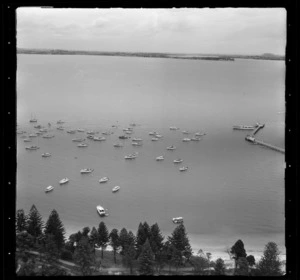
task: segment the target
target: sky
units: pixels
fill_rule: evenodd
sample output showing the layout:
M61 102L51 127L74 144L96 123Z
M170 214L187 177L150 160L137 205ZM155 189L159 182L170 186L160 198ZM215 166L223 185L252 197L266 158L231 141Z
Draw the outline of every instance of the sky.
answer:
M79 9L67 8L63 9L32 7L17 8L17 48L57 49L103 51L147 52L227 54L256 54L271 53L281 55L285 55L286 39L286 10L281 8L191 8L155 9L125 9L121 8L99 9Z

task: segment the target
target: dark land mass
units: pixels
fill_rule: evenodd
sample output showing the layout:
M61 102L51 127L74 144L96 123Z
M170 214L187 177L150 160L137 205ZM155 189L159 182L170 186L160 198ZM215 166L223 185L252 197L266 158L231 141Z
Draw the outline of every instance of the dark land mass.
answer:
M201 60L234 61L236 58L241 59L248 59L271 60L285 60L285 57L268 53L261 55L230 55L216 54L212 55L206 54L183 54L161 53L134 52L117 52L95 51L86 51L72 50L50 49L30 49L18 48L17 51L18 54L33 54L56 55L82 55L115 56L140 57L164 58L177 59Z

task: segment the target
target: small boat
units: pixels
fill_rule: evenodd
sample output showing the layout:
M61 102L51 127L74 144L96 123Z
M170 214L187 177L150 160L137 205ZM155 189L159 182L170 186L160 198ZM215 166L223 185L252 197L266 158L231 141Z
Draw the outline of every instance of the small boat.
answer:
M87 134L92 135L96 134L95 133L94 131L87 131Z
M126 131L133 131L133 128L129 127L130 128L125 128L123 129L124 133Z
M160 161L164 160L164 157L163 156L160 156L156 157L157 162L158 161Z
M137 153L133 153L124 157L126 159L135 159L137 157Z
M53 190L55 188L52 186L48 186L45 190L45 192L49 192Z
M37 137L38 136L43 134L43 132L38 132L40 131L36 132Z
M117 143L112 146L116 147L122 147L124 146L120 143Z
M93 137L93 140L96 141L104 141L107 139L104 137Z
M77 132L85 132L85 129L79 128L78 127Z
M29 134L29 137L37 137L39 135L35 134Z
M37 146L31 146L29 147L25 147L25 149L30 150L36 150L40 148Z
M125 131L125 134L132 134L134 132L132 131L129 130Z
M32 123L36 123L37 121L37 119L32 117L31 118L29 122Z
M43 152L42 157L50 157L52 155L49 153L44 153Z
M108 132L106 131L101 133L104 135L111 135L112 133L113 132Z
M15 133L20 134L22 134L26 132L24 131L18 131Z
M192 140L189 138L185 138L181 141L186 142L188 142Z
M90 173L94 171L94 169L88 168L84 168L86 169L82 169L81 168L80 173L85 174Z
M160 139L156 137L154 137L150 140L153 141L158 141Z
M65 122L61 120L59 120L58 119L57 124L63 124Z
M158 138L162 138L163 136L159 134L156 134L155 137Z
M144 141L140 138L133 138L132 141L137 142Z
M53 138L55 136L53 135L47 134L42 136L44 138Z
M129 125L135 127L137 125L134 123L132 123Z
M76 132L76 130L67 130L67 133L71 134L75 134Z
M64 127L60 126L56 128L59 130L64 130Z
M119 186L115 186L112 190L112 192L116 192L121 188Z
M149 132L149 135L154 136L158 133L155 132Z
M119 139L129 139L131 137L124 135L120 136L119 135Z
M233 126L233 129L236 130L253 130L257 127L257 123L255 126L240 125L237 125Z
M94 140L94 136L92 135L88 135L87 138L93 140Z
M179 223L183 223L183 217L175 217L177 218L172 218L173 223L178 224Z
M98 213L101 217L109 215L105 212L107 211L100 205L99 204L96 208Z
M26 135L22 135L21 138L24 139L28 138L28 136Z
M191 138L191 141L200 141L202 139L199 137L195 137Z
M58 184L64 184L68 182L70 180L68 178L64 178L58 182L60 183Z
M182 163L184 161L181 159L176 159L172 162L177 163Z
M188 169L187 165L186 167L180 167L179 170L182 171L187 171Z
M99 183L104 183L108 181L110 179L107 177L102 177L99 181Z
M34 128L39 129L43 126L40 125L35 125Z
M170 130L178 130L180 128L174 127L176 126L172 126L171 125Z
M85 138L75 138L71 140L74 142L81 142L85 141Z
M167 150L175 150L176 148L176 147L172 145L168 147L167 146Z
M203 136L207 134L205 133L198 132L194 134L196 135L194 136Z
M185 131L182 131L183 134L190 134L190 132L183 130Z
M22 141L26 142L30 142L33 141L29 138L26 138Z
M142 146L142 142L132 142L132 145L135 146Z
M84 143L80 143L82 144L78 144L77 147L87 147L88 145Z

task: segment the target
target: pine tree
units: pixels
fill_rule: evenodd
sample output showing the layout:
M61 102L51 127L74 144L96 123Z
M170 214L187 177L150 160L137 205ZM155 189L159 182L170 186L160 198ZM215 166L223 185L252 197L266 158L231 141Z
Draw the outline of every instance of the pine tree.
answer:
M52 210L45 227L44 233L47 235L53 234L52 235L54 236L54 240L56 244L58 249L60 249L64 246L65 242L65 236L64 238L65 232L65 230L63 225L56 210Z
M119 235L119 242L121 249L120 254L123 255L124 255L125 246L127 245L129 241L128 238L129 236L127 231L126 228L122 228Z
M185 228L183 224L179 224L174 230L171 237L167 237L170 242L181 254L183 256L189 260L192 254L192 250L187 235ZM181 256L181 260L182 262L182 258Z
M153 262L154 256L150 246L149 240L147 238L142 248L140 255L138 259L139 265L139 271L141 275L153 275L154 272L153 267Z
M236 269L234 273L234 275L247 276L249 275L249 268L247 259L244 257L239 257L237 261L237 265Z
M113 229L109 235L110 243L111 247L112 246L114 253L114 261L116 265L116 253L119 247L120 247L119 238L118 230L117 229Z
M79 269L83 276L92 275L93 270L92 270L91 266L95 265L93 250L89 243L88 237L83 236L79 241L76 247L74 254L74 260L79 267Z
M86 237L87 237L90 231L90 228L88 227L84 227L82 230L82 235Z
M215 268L215 274L218 275L225 275L225 268L226 270L224 260L220 258L219 257L216 261Z
M51 264L56 263L60 256L60 254L56 241L55 237L53 234L49 233L50 234L46 234L44 238L43 246L41 246L41 248L40 252L43 253L44 257L42 258L46 260L48 264Z
M136 249L137 253L136 258L138 258L140 253L141 253L142 249L143 246L146 240L147 240L148 230L145 231L144 226L142 223L140 223L138 229L136 236Z
M18 211L17 209L16 218L16 232L19 233L27 229L27 218L25 214L23 209L19 209Z
M109 234L106 226L104 222L100 222L98 229L98 243L97 241L98 246L100 246L102 250L101 258L103 259L103 252L105 248L106 248L109 241Z
M32 205L32 206L28 215L27 225L27 229L28 233L32 235L34 238L35 239L41 235L43 231L44 221L43 223L42 218L35 205Z
M89 240L91 245L93 249L94 255L95 253L95 247L98 241L98 237L99 238L98 232L95 227L93 227L91 233L90 231Z
M237 262L240 257L246 258L246 255L247 257L246 251L244 247L244 244L242 240L238 240L231 248L230 253L233 257L235 265L235 269L237 266Z
M281 265L282 263L279 258L280 253L277 244L274 242L269 242L265 247L263 254L263 256L257 265L257 269L258 269L260 275L265 276L279 276L283 275L282 271L281 270Z
M250 267L251 267L255 265L255 259L253 255L250 255L246 257L247 260Z
M146 239L150 240L151 236L151 229L147 222L144 222L143 225L144 232Z
M136 252L135 247L133 243L130 243L125 246L122 259L123 264L130 269L130 274L134 273L133 272L133 266L135 262L135 260Z
M160 252L163 247L163 241L164 237L162 235L159 227L157 223L156 223L152 225L150 230L151 234L149 240L151 248L155 256L156 256L157 253Z

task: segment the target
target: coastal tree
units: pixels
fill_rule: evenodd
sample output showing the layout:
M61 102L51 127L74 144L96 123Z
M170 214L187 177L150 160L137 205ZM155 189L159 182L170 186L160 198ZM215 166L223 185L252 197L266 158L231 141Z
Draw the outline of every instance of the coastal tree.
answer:
M94 255L96 251L95 248L95 247L97 243L97 241L99 237L97 229L94 227L93 227L89 235L89 240L91 245L93 249Z
M132 232L133 231L129 231L127 237L127 245L133 244L134 246L136 238Z
M28 233L32 235L34 238L35 241L36 239L36 238L42 234L43 230L44 223L42 220L42 218L35 205L32 205L32 206L28 215L27 225L27 229Z
M82 236L77 245L74 254L74 259L75 263L79 266L79 270L83 276L93 275L92 274L93 271L91 265L92 267L95 263L94 254L93 255L93 250L89 242L88 237Z
M142 248L140 255L138 259L139 267L139 271L141 275L153 275L154 271L153 268L153 262L154 256L148 239L147 238Z
M145 242L149 236L150 234L150 228L149 226L145 221L144 224L140 223L137 231L136 238L136 247L137 253L136 258L138 258L140 253L141 253L142 248Z
M152 225L150 229L150 236L149 240L151 248L154 254L156 260L156 258L158 253L162 250L163 246L163 242L164 238L161 233L160 229L157 223L156 223Z
M209 267L208 259L203 255L201 254L200 256L199 254L196 256L191 256L189 262L193 267L193 272L198 275L203 275L205 274L205 270Z
M34 237L26 231L22 231L22 232L16 234L16 259L22 259L24 263L25 262L27 261L29 255L28 251L33 249L34 247L35 242L34 241Z
M239 240L231 247L230 252L231 255L234 260L235 268L237 267L237 262L240 257L246 258L246 255L247 257L246 251L244 247L244 244L242 240Z
M250 267L253 267L255 264L255 259L253 255L248 255L246 258Z
M100 222L98 229L98 240L97 244L100 248L101 246L101 257L103 260L103 252L106 247L107 247L109 240L109 234L106 226L104 222Z
M109 236L110 244L113 249L114 255L114 262L116 265L116 253L119 247L120 247L119 238L118 230L117 229L113 229L110 233Z
M241 257L239 258L238 259L236 264L236 268L234 274L234 275L247 276L249 275L249 268L247 259L245 257Z
M126 267L130 269L130 274L134 273L133 272L133 267L135 263L136 250L135 249L134 243L130 243L126 245L125 245L123 253L122 261L125 266Z
M120 253L122 256L124 253L125 246L128 244L128 233L126 228L122 228L119 235L119 242L121 250Z
M64 246L65 242L65 236L64 238L65 232L65 230L63 225L56 210L54 208L51 213L46 223L45 229L44 232L47 235L52 234L58 249L60 249Z
M267 243L264 249L263 255L261 259L258 263L257 265L257 269L260 275L267 276L279 276L283 275L281 268L282 263L279 258L280 252L276 243L274 242L271 242Z
M49 265L50 264L56 263L60 256L60 252L56 241L55 235L51 233L47 233L49 234L45 234L43 239L43 243L41 244L39 252L43 254L39 254L42 258L42 260L45 259Z
M90 228L88 227L84 227L82 230L82 236L83 236L87 237L90 231Z
M26 230L27 226L27 218L23 209L19 209L18 211L17 209L16 218L16 232L19 233L25 230Z
M225 271L226 269L224 261L222 258L218 258L215 263L215 267L214 265L215 271L215 275L225 275Z

